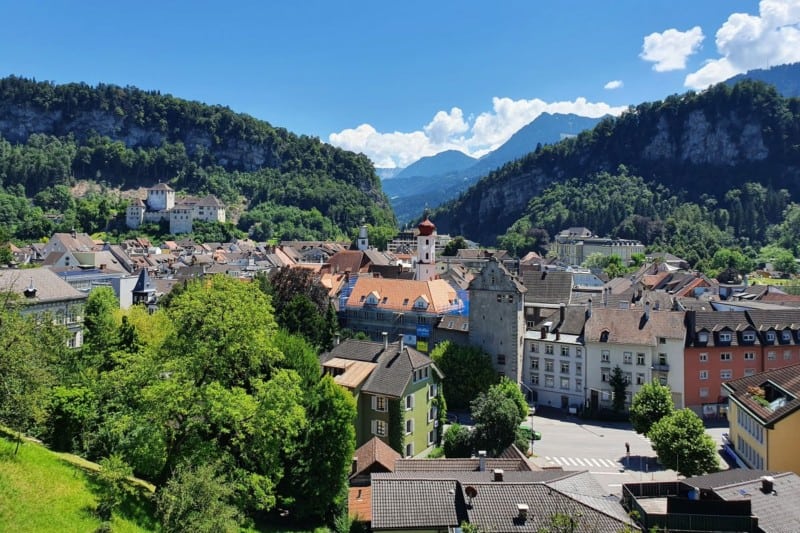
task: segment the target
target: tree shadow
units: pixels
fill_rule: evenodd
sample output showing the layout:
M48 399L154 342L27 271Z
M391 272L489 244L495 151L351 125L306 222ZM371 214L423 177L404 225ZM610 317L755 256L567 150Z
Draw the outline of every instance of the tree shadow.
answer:
M123 495L119 505L114 508L113 514L126 519L148 530L157 530L160 526L156 518L154 494L145 488L135 484L128 482L128 488ZM98 500L102 495L104 490L95 473L83 471L89 489ZM90 507L90 511L93 516L97 517L97 505Z
M623 455L617 459L619 463L623 465L627 471L639 472L646 473L663 471L667 470L658 462L657 458L643 455L632 454L628 456Z

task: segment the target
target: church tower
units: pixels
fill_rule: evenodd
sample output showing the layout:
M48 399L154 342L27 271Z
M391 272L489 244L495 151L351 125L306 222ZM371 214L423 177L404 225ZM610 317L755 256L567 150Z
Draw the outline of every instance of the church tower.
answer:
M417 254L415 272L415 279L419 281L426 281L434 279L436 275L435 255L436 233L436 227L429 219L426 212L425 219L418 225L417 248Z
M368 229L366 225L362 225L359 230L357 241L357 249L362 252L369 249L368 236Z

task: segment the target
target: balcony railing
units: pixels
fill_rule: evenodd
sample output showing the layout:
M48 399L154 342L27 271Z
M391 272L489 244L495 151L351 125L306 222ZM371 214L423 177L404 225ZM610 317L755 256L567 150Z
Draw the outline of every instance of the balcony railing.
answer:
M661 372L669 372L669 364L665 363L653 363L651 367L651 370Z

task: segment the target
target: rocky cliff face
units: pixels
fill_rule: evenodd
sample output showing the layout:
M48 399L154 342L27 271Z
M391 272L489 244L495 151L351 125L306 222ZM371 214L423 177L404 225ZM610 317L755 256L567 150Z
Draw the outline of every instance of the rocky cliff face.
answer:
M775 106L755 105L749 100L741 106L727 102L715 102L717 107L711 107L703 100L707 96L691 94L676 105L675 101L643 105L617 119L602 123L594 130L551 150L546 149L540 154L530 154L517 163L512 163L479 182L461 197L434 214L439 231L460 234L489 246L520 217L531 198L539 194L551 183L574 177L587 178L600 171L613 172L621 164L648 181L662 183L675 193L686 192L692 199L704 193L721 197L729 190L746 181L764 181L775 189L786 188L796 197L796 181L800 175L800 130L793 106L800 107L785 100L768 100Z

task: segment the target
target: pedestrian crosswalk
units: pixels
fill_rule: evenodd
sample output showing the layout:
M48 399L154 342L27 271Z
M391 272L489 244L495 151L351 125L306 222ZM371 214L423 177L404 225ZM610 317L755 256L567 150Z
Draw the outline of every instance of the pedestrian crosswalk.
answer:
M556 457L546 456L545 458L547 462L564 467L593 468L611 468L618 469L623 466L620 462L609 459L599 458Z

